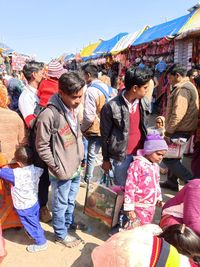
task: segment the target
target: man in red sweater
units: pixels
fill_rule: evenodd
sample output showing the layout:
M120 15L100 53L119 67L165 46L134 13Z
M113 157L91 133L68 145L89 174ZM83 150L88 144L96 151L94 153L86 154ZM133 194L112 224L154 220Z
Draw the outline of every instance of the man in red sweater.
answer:
M39 105L41 107L46 107L47 104L49 100L53 94L58 92L58 80L63 73L67 72L67 70L63 68L63 65L57 61L53 60L55 61L51 61L48 66L48 74L47 72L48 78L43 80L42 80L40 84L38 89Z
M149 84L152 77L152 73L150 69L146 68L142 69L138 67L135 67L128 69L125 75L125 89L120 92L117 96L105 104L101 111L100 123L100 127L102 139L102 148L103 162L102 169L106 172L113 168L114 176L114 181L116 185L124 186L126 181L127 173L130 164L133 160L133 155L136 155L137 150L143 147L143 143L147 132L146 127L146 122L147 116L150 111L149 101L145 97L148 90Z

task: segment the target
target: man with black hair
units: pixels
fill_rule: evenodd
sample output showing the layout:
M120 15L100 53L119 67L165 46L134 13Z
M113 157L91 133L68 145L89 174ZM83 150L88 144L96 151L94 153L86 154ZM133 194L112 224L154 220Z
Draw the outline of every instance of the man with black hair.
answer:
M152 71L147 68L140 69L140 67L128 69L125 75L125 89L120 94L104 105L104 106L101 112L101 127L102 145L103 163L102 167L106 173L111 169L113 164L114 170L115 184L124 186L126 180L128 167L133 159L133 155L135 155L137 150L138 149L143 147L143 143L147 132L146 129L146 116L149 112L150 108L148 100L144 98L148 90L149 84L152 77Z
M84 108L83 117L81 128L83 135L87 138L88 142L87 167L86 165L85 180L86 182L90 181L93 175L94 166L94 162L96 158L96 156L99 152L101 147L100 121L100 113L103 106L110 98L116 95L115 90L109 86L98 79L98 68L96 65L88 63L82 67L82 68L87 85L87 88L85 94Z
M23 117L26 125L28 129L32 129L34 127L34 123L38 113L38 102L39 104L38 89L39 85L44 76L44 63L40 62L33 61L29 61L24 65L23 69L23 73L28 83L21 94L19 98L18 104L19 110ZM45 223L51 221L52 217L47 206L48 198L48 189L50 184L49 180L49 176L47 170L44 165L44 172L40 178L39 187L39 191L38 193L40 205L40 220Z
M18 106L21 113L28 128L31 128L36 117L35 111L37 104L39 101L39 99L37 95L37 91L40 83L43 78L44 74L44 63L41 62L31 61L25 64L23 68L23 73L28 83L28 84L23 91L19 98Z
M59 125L55 141L55 154L52 150L51 141L54 129L54 115L50 107L47 106L45 110L41 112L37 119L36 126L36 148L40 157L46 164L48 168L52 191L52 219L56 240L56 242L61 243L67 247L73 247L79 244L80 240L68 233L69 228L72 223L76 196L78 192L80 183L80 164L83 157L83 151L82 136L80 130L80 124L77 117L78 113L77 109L81 101L83 93L83 89L85 82L79 73L71 72L62 75L59 79L59 89L58 93L54 94L48 103L52 105L59 111Z
M171 90L167 105L166 122L166 130L165 135L170 143L172 139L184 138L187 140L193 135L197 127L199 107L198 94L196 87L190 82L188 77L186 77L186 68L178 64L175 64L169 68L167 72L169 80L172 86L172 90ZM178 185L177 178L181 179L185 184L194 176L183 166L181 162L181 158L165 158L163 161L169 170L167 181L161 184L161 188L167 188L178 192Z

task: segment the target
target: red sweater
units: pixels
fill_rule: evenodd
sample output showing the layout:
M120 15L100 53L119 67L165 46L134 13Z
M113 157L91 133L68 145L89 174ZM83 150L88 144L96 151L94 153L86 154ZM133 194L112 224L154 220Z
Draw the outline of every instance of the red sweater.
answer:
M136 111L131 113L129 113L130 122L129 131L128 145L127 152L128 156L130 154L135 154L140 145L141 138L140 123L140 114L139 105L137 105Z
M50 98L53 94L58 92L58 80L47 78L49 79L43 80L42 80L40 84L38 90L38 94L37 92L39 99L40 97L39 105L46 107L47 104Z

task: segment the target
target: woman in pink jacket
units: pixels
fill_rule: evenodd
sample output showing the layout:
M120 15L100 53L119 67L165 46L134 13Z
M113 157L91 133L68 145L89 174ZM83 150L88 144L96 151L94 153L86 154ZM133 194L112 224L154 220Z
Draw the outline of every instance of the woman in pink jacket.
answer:
M195 179L190 181L172 198L167 201L163 207L162 212L162 217L160 223L160 227L164 229L165 228L172 225L176 224L180 224L184 223L185 224L189 227L197 234L200 236L200 179Z
M128 172L128 176L126 182L125 189L124 210L128 216L132 225L138 221L141 225L151 223L153 219L154 214L156 205L160 207L162 206L162 199L160 187L159 183L160 181L160 171L158 163L161 161L168 148L167 144L163 138L156 132L148 135L144 144L144 149L136 151L138 156L134 157L134 160L130 166Z

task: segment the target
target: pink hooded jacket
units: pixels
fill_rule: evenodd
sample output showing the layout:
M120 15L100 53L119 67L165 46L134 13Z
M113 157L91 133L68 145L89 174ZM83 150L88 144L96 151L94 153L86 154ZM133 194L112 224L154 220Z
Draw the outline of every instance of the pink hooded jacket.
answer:
M153 163L148 160L142 156L136 156L130 166L128 170L128 174L125 187L124 210L126 211L130 211L134 210L140 219L142 224L150 223L153 217L155 210L156 203L158 200L162 200L160 185L159 186L160 178L160 172L159 167L157 163Z

